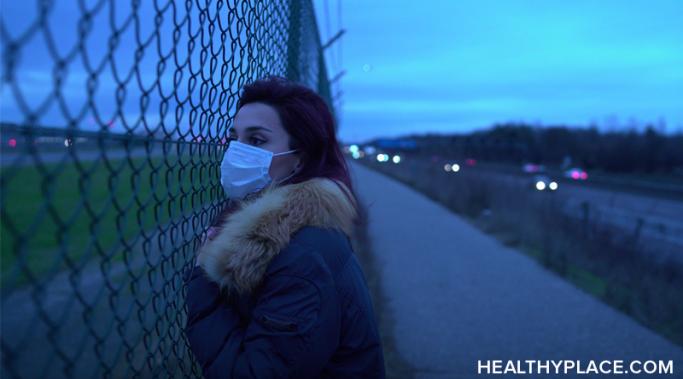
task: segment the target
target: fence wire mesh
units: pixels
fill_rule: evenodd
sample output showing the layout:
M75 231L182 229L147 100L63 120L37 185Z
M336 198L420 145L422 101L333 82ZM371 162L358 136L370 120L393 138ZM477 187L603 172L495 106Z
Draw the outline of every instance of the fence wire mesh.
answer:
M67 0L63 1L3 2L0 30L2 41L2 84L0 206L1 218L2 378L115 377L201 377L182 332L185 321L183 273L190 266L202 234L225 205L218 173L241 86L268 74L279 74L317 89L331 106L330 90L312 2L304 0L248 1L171 1Z

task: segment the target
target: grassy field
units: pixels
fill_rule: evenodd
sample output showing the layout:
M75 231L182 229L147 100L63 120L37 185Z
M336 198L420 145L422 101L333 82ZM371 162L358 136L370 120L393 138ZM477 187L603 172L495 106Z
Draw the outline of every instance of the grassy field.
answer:
M565 201L561 192L553 194L531 191L509 176L484 174L474 169L464 169L456 174L445 172L441 163L415 157L402 159L400 164L382 163L367 159L359 162L408 184L466 218L475 225L504 243L534 257L539 263L591 294L683 347L683 304L680 300L683 283L683 268L669 261L657 262L651 258L658 254L603 224L597 219L576 219L563 213L561 204Z
M149 158L122 159L108 162L96 161L80 163L51 164L41 168L36 166L4 167L0 171L2 216L0 242L3 287L10 281L20 285L30 277L18 267L22 266L30 271L30 275L39 277L49 271L59 271L68 267L78 267L93 259L122 260L126 245L131 246L144 230L148 232L162 225L193 217L198 209L218 200L221 191L217 176L217 168L213 158L187 155Z

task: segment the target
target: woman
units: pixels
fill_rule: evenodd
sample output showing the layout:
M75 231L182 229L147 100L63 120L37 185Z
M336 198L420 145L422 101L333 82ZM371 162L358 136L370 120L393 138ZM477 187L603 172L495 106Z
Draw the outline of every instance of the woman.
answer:
M190 347L207 378L385 378L384 361L381 343L366 282L350 243L357 214L357 207L348 170L336 139L332 116L324 101L312 90L279 77L269 77L245 86L237 107L230 143L221 166L221 181L231 203L218 226L198 253L197 266L186 275L188 316L186 334Z

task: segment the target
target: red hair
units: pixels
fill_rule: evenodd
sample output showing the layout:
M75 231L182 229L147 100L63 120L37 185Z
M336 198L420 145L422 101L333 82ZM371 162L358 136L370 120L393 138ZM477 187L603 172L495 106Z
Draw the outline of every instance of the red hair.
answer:
M312 89L276 75L270 75L244 86L237 104L237 112L246 104L259 102L268 105L275 109L284 128L290 137L289 149L299 149L299 154L303 153L302 168L293 176L279 185L283 185L303 182L316 177L325 177L344 184L349 192L342 190L353 204L357 205L354 188L350 176L348 166L336 137L336 131L334 119L325 100ZM216 218L214 226L223 222L227 216L238 208L236 202L229 202L227 208Z
M327 104L322 97L310 88L296 83L279 76L272 75L243 86L242 94L237 104L237 110L247 104L257 102L267 104L275 109L284 128L290 137L289 149L297 149L304 153L303 168L295 175L284 183L296 183L305 181L315 177L325 177L338 180L345 184L353 194L353 189L347 165L336 137L336 130L333 117Z

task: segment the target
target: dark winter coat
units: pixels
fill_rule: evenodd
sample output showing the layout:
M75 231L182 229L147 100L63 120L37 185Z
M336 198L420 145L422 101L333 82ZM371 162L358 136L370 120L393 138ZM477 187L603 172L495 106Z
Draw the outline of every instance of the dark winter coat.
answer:
M207 378L384 378L384 358L372 303L364 275L354 254L350 241L356 214L353 199L344 185L326 178L315 178L305 182L270 188L257 198L247 201L229 217L214 237L200 249L197 267L186 273L188 318L185 332L192 351Z

